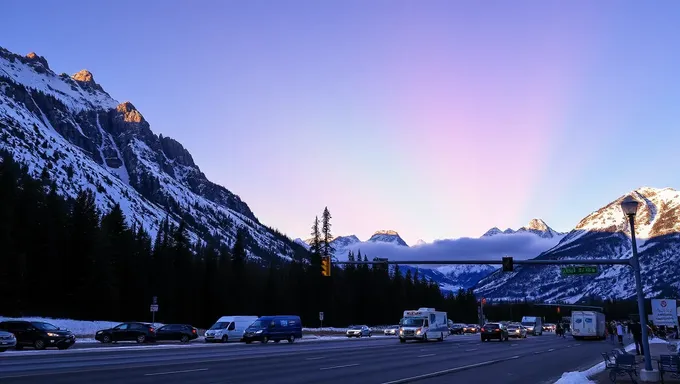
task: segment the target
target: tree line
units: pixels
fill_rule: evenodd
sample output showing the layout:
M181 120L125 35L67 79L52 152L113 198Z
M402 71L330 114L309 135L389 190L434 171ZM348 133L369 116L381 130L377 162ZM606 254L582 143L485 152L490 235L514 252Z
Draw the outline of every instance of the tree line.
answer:
M159 308L155 320L166 323L186 323L201 327L208 327L221 315L298 314L306 327L319 326L319 312L324 312L324 326L396 324L405 310L429 306L446 311L454 321L477 322L477 305L473 291L461 290L455 294L442 292L435 282L428 281L416 271L402 273L397 265L392 268L364 266L334 267L330 277L321 276L321 256L333 255L330 210L324 209L321 220L315 219L311 232L313 241L309 252L292 260L276 258L267 261L248 257L249 235L244 228L239 229L233 244L228 244L213 236L192 244L187 234L187 223L181 220L177 226L166 218L154 238L142 225L129 225L120 205L112 203L106 212L99 212L94 192L84 189L73 199L59 195L57 186L46 167L38 178L32 177L27 167L16 162L8 152L0 155L0 289L2 293L1 316L38 316L86 320L151 321L150 299L157 295ZM368 256L359 252L347 255L352 260L368 260Z

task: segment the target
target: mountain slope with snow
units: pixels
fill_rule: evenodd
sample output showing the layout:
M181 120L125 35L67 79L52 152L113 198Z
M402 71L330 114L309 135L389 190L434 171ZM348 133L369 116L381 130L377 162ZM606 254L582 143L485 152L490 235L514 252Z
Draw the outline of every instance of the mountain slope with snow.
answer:
M680 192L670 188L660 189L644 187L629 193L641 203L636 217L636 232L644 291L647 296L677 296L680 290L680 238ZM625 266L601 266L596 276L562 276L558 266L516 266L515 271L508 273L498 271L479 282L475 292L488 298L505 299L563 300L569 302L575 302L588 295L616 298L628 298L636 295L632 268ZM536 258L549 260L607 258L618 259L631 257L632 251L629 225L620 208L623 196L587 216L554 247L541 254Z
M97 83L90 72L83 70L71 76L64 74L57 75L49 66L46 59L33 53L22 57L0 47L0 148L9 151L16 160L28 166L31 173L37 178L45 169L63 196L75 197L80 189L90 189L95 192L98 208L104 212L116 203L120 204L130 224L140 224L154 237L162 220L167 217L176 224L183 219L189 228L189 235L194 241L214 234L228 244L233 244L239 227L243 229L250 256L259 258L276 256L286 258L300 257L304 249L279 233L261 224L245 202L225 188L209 181L194 162L190 153L176 140L152 133L149 124L131 102L117 102Z
M482 235L482 237L489 237L501 234L525 233L527 232L532 233L543 238L556 238L563 237L567 233L561 233L556 231L550 227L541 219L534 218L526 225L516 230L509 228L503 231L496 227L492 228Z

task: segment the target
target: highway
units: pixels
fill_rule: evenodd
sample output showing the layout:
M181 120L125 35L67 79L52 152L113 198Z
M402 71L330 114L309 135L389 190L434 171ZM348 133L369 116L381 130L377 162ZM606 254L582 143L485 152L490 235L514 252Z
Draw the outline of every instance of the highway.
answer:
M599 362L601 352L609 351L614 347L606 342L575 341L571 338L559 339L552 333L541 336L503 342L494 341L482 343L477 336L451 336L442 342L400 344L396 338L380 338L299 343L214 345L201 343L182 344L130 345L117 347L85 346L64 351L53 350L39 351L9 351L0 355L0 383L48 383L52 384L77 383L147 383L238 384L275 383L285 384L322 383L341 383L394 384L415 382L424 383L552 383L566 371L584 369Z

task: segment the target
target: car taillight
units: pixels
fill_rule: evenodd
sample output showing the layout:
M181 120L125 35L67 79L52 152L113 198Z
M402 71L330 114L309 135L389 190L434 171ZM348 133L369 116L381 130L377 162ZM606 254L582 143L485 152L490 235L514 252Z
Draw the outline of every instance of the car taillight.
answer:
M150 332L154 332L155 331L154 328L150 327L149 330Z
M499 332L500 332L500 329L497 329L494 331Z
M481 328L481 331L484 332L486 331L485 328Z
M197 333L197 330L196 329L192 329L192 333L195 334Z

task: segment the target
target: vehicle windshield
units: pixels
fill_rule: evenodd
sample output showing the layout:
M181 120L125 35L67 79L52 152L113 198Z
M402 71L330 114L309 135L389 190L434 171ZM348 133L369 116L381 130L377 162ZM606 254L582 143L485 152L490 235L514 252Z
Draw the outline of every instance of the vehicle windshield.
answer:
M255 329L263 329L267 328L269 321L259 320L257 320L253 322L248 328Z
M392 326L391 326L387 329L398 329L399 327L399 325L394 325Z
M230 322L216 322L210 329L210 330L225 329L232 323Z
M423 326L425 319L421 318L404 318L402 321L402 326L412 327L416 326L417 327Z
M525 326L535 326L535 323L533 322L522 322L521 324Z
M362 326L351 326L349 327L348 328L348 329L353 330L361 330L362 328Z
M55 326L51 324L42 322L32 322L31 324L37 328L41 330L47 330L45 331L54 330L58 330L58 327Z

